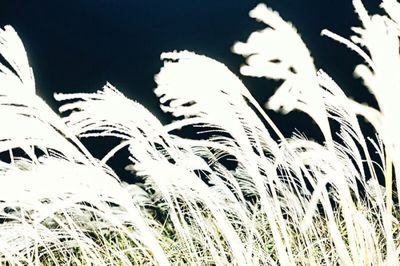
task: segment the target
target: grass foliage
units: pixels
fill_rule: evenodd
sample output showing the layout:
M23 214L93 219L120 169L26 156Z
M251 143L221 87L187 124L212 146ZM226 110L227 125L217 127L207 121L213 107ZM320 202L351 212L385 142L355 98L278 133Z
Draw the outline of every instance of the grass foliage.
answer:
M7 265L269 265L395 265L399 262L400 244L400 213L398 199L400 187L400 125L399 121L400 69L399 41L400 31L400 4L394 0L383 0L381 6L388 15L370 15L359 0L353 0L355 12L360 19L360 26L353 28L354 35L347 39L324 29L322 34L342 43L362 57L365 63L355 67L355 73L376 98L380 110L355 102L348 97L329 75L315 66L311 54L293 26L263 4L258 5L250 12L250 16L266 24L266 28L251 34L246 42L237 42L232 50L247 59L240 71L244 75L281 80L281 85L265 105L269 109L286 113L296 110L306 113L324 135L323 143L316 142L299 133L285 137L238 78L224 65L210 58L186 51L161 54L164 65L156 76L156 94L164 111L176 118L172 123L164 125L142 105L127 98L109 83L96 93L55 94L55 98L62 103L59 116L38 96L33 76L23 44L11 25L0 31L0 52L5 60L0 66L0 183L0 264ZM125 184L106 163L112 156L120 156L120 149L129 149L131 164L126 167L141 183ZM94 158L81 142L81 138L94 138L104 142L103 136L121 140L104 158ZM365 120L376 129L376 136L366 136L359 123ZM191 137L182 137L181 130L188 128L197 132Z

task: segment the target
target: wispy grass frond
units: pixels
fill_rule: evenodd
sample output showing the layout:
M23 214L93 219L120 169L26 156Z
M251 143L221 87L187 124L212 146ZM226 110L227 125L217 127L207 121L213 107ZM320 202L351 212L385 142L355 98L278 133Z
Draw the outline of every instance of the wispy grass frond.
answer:
M264 4L260 4L250 12L250 16L266 24L267 28L257 32L253 32L249 37L246 43L238 42L233 47L233 51L238 54L245 56L247 64L241 67L241 73L245 75L270 78L284 81L272 97L267 102L266 107L276 111L282 111L286 113L296 109L302 111L311 116L320 128L328 144L332 147L332 140L326 113L324 106L322 102L317 80L317 70L309 51L294 27L289 23L285 22L278 14L270 9Z
M152 230L143 218L138 206L133 204L131 195L122 185L111 169L102 167L87 151L71 131L62 121L35 93L34 86L29 85L33 78L26 73L31 73L21 41L10 26L0 33L2 39L1 46L4 57L13 68L12 70L2 66L2 81L0 111L0 118L3 125L8 125L1 132L1 151L9 151L10 162L2 164L0 172L2 183L0 197L0 216L1 220L0 249L1 259L14 263L45 263L46 257L62 264L71 260L81 261L87 263L101 264L105 261L129 262L129 254L136 253L152 262L156 257L161 263L167 260ZM104 236L103 229L119 238L126 238L132 245L136 245L139 252L119 252L118 247L108 240L106 242L97 236ZM23 149L25 155L14 155L17 148Z
M382 137L385 137L386 148L390 150L390 153L395 153L392 156L395 161L396 169L398 169L399 147L397 135L398 136L399 131L396 114L399 112L396 99L399 94L399 82L397 72L400 66L399 43L399 26L397 18L400 5L397 1L383 1L381 5L390 16L380 15L374 15L370 16L360 0L354 0L354 5L362 23L362 27L354 27L352 28L356 35L350 37L351 40L346 40L325 30L323 34L327 35L341 42L347 42L360 51L367 64L361 64L356 67L354 73L356 77L361 77L365 85L376 98L379 105L380 113L378 120L366 109L360 108L359 111L376 126Z

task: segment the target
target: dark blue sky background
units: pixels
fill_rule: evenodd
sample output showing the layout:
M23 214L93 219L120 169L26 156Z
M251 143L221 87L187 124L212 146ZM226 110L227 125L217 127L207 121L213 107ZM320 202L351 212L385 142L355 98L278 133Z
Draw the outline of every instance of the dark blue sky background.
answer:
M153 92L155 85L153 78L159 71L161 64L159 57L162 51L180 50L185 49L209 56L224 63L234 72L238 74L240 65L244 62L242 57L232 54L230 48L236 40L245 41L251 32L264 26L248 17L248 12L260 1L246 0L94 0L67 1L47 0L0 0L0 27L9 24L15 28L24 42L36 79L38 92L55 110L59 105L53 98L53 92L76 92L81 91L92 92L98 90L108 81L129 97L141 102L164 122L169 120L158 107L158 101ZM280 13L284 19L293 23L301 34L312 54L318 67L322 68L332 76L346 92L361 101L374 102L360 85L360 81L353 79L352 73L355 64L362 62L353 52L325 37L320 37L320 32L324 27L344 36L351 35L350 26L360 25L350 0L272 0L263 2ZM278 84L261 79L241 77L245 84L262 104L273 93ZM294 127L309 131L316 136L320 133L311 130L306 122L307 116L300 114L283 117L278 114L270 113L284 131L291 132ZM368 7L376 12L379 1L375 0L368 0ZM290 44L283 44L290 50Z
M231 53L230 48L236 40L245 40L252 31L264 27L247 16L248 12L260 1L246 0L174 0L170 1L158 0L93 0L71 1L44 0L40 1L26 0L0 0L0 26L11 24L17 31L25 43L36 78L39 92L47 100L52 101L52 91L92 91L98 89L108 80L127 94L146 104L155 113L159 112L157 101L151 92L154 87L153 76L158 72L161 65L158 57L162 51L186 49L207 55L225 63L236 74L243 59ZM357 82L352 82L352 67L360 60L343 47L324 37L320 37L320 32L324 27L346 36L350 34L350 27L359 24L350 0L337 1L333 0L316 1L273 0L264 2L280 13L283 18L290 21L296 26L312 53L318 66L323 68L329 73L348 91L358 96L358 92L351 89ZM261 101L273 92L274 87L254 88L266 82L257 82L252 86L253 79L244 78L245 83L257 94ZM376 8L378 1L368 0L369 6ZM284 44L289 50L291 44Z

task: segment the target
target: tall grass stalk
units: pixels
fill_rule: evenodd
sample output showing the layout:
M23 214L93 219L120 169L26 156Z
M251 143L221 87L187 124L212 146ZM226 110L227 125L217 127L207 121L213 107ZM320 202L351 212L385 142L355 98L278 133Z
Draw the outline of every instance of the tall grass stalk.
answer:
M0 31L0 53L8 64L0 64L0 181L0 263L6 265L166 265L170 264L219 265L397 265L400 258L400 213L398 199L400 190L399 91L399 69L400 4L394 0L384 0L381 6L388 15L370 15L360 0L353 0L355 11L362 25L353 29L355 35L347 39L325 29L321 34L344 44L358 54L366 63L355 67L355 74L377 99L380 110L352 101L327 73L315 66L312 56L294 27L262 3L250 11L250 16L267 25L265 29L251 34L246 42L237 42L232 50L247 59L240 72L244 75L283 81L266 105L267 109L287 113L296 110L306 113L315 123L325 138L321 144L300 133L285 136L238 78L225 65L205 56L186 51L163 53L160 59L165 63L155 78L161 108L176 119L165 126L142 105L127 98L109 83L96 93L55 94L55 98L62 103L59 117L37 94L32 70L21 40L10 25ZM112 156L121 156L120 149L127 149L131 163L125 168L142 181L132 184L123 183L107 163ZM118 138L121 142L102 158L95 158L81 142L81 138L94 138L100 140L104 137ZM376 129L376 135L366 135L360 125L362 117ZM181 128L189 128L197 134L183 137Z

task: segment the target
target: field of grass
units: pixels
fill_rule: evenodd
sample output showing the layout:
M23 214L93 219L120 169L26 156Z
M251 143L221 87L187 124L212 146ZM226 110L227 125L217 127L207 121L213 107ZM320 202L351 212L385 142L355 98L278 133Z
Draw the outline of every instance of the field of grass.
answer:
M327 73L315 66L312 55L293 26L262 3L250 11L250 16L266 25L265 29L252 33L246 42L237 42L232 50L246 59L240 74L282 81L280 86L266 104L265 108L285 113L295 110L306 113L323 134L324 141L319 143L298 132L285 137L261 105L256 101L238 77L223 64L205 56L187 51L162 53L161 58L164 64L155 78L157 85L155 91L162 109L175 118L172 123L164 125L142 105L127 98L109 83L95 93L54 94L61 105L57 113L40 98L23 44L11 25L0 30L0 53L3 59L0 68L0 265L351 265L398 265L400 258L400 210L398 197L400 190L400 104L400 56L399 51L400 21L400 4L395 0L383 0L381 6L387 15L370 15L360 0L352 0L360 21L349 40L325 29L321 34L347 46L366 62L355 67L354 74L377 99L379 110L351 100ZM139 182L132 184L124 183L107 164L110 158L120 156L123 149L128 149L130 164L126 168ZM82 138L93 138L101 142L108 138L115 138L121 141L102 158L95 158L82 142ZM373 126L375 134L368 136L362 129L362 122ZM187 129L196 133L183 138L181 131Z

